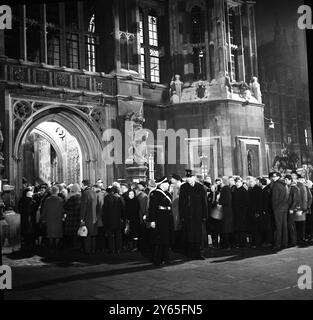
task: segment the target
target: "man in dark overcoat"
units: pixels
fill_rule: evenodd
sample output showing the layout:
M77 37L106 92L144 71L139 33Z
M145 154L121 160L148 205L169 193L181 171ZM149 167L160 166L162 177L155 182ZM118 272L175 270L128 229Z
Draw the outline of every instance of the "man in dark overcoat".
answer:
M235 188L232 194L232 205L234 221L234 231L235 245L239 247L245 247L246 245L247 218L248 214L249 206L249 199L248 192L243 186L243 182L242 178L239 177L235 178Z
M186 183L183 183L180 188L179 205L179 209L182 225L187 254L187 258L191 260L194 259L206 259L201 254L201 244L203 228L202 224L206 222L208 215L207 195L203 185L195 181L195 176L191 170L186 170Z
M251 247L256 247L261 245L261 236L260 232L261 228L261 220L260 218L262 193L262 189L257 185L257 181L255 177L249 177L248 181L249 183L249 187L248 191L249 195L249 204L248 225L247 223L248 228L249 240Z
M273 244L273 216L271 204L271 188L268 182L265 178L261 178L260 180L260 184L259 184L262 190L261 197L260 207L261 231L263 243L262 244L263 247L271 247Z
M102 218L105 231L108 238L109 249L110 253L120 253L122 245L122 220L125 215L125 202L122 197L119 193L119 189L115 186L107 189L108 195L104 199L103 209L103 213Z
M288 228L287 224L288 204L289 193L285 181L281 177L281 172L274 172L272 175L272 180L273 180L271 197L273 213L275 221L274 247L274 249L279 250L288 247Z
M152 243L154 247L153 260L154 265L160 265L165 263L169 258L169 248L173 242L174 230L174 225L172 209L172 197L168 191L169 187L169 182L167 178L163 176L163 178L156 180L157 188L150 193L149 198L149 202L148 215L147 219L150 223L151 227Z

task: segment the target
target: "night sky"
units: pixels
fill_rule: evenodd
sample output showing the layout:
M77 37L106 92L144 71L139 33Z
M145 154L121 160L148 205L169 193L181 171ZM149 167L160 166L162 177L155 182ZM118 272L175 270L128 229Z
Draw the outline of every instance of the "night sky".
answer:
M274 33L276 22L277 20L281 26L286 31L288 44L289 43L290 45L295 31L297 32L297 37L299 48L299 54L302 64L301 69L306 71L306 74L301 75L304 81L307 77L307 57L306 34L304 30L298 29L297 23L300 16L297 12L299 6L303 4L304 0L256 0L255 12L257 33L257 41L259 46L265 43L272 41L274 38Z

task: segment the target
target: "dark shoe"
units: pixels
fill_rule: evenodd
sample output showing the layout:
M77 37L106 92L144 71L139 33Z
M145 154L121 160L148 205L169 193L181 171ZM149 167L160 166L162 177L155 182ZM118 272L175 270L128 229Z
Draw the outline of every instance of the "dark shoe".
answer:
M153 261L153 265L157 267L158 267L162 265L162 262L158 261Z
M307 242L303 241L299 243L298 246L300 248L304 248L309 246L309 244Z
M204 256L200 255L195 257L194 256L193 260L206 260L206 258Z

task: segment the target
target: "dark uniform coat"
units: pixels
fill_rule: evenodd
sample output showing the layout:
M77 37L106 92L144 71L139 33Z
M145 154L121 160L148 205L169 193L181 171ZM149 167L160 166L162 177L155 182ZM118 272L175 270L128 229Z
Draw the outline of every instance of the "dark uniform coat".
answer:
M248 192L242 185L242 187L234 189L234 190L232 194L232 202L234 221L234 231L237 232L245 232L247 229L247 219L249 207L249 199Z
M165 192L159 188L157 188L150 193L149 198L148 218L147 218L149 222L155 222L156 226L155 229L151 228L151 240L152 244L159 245L171 245L173 242L174 225L173 216L171 205L172 200L169 192Z
M187 243L201 243L202 239L202 225L204 219L205 221L208 217L208 212L207 197L206 192L203 186L196 182L194 186L192 186L187 182L182 184L180 188L179 203L179 208L180 216L182 220L184 238Z

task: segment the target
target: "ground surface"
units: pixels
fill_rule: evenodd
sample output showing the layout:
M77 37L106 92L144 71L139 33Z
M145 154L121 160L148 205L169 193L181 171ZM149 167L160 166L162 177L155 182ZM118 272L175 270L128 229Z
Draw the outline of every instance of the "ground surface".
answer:
M90 257L79 254L65 252L55 255L49 255L39 254L28 257L23 256L17 252L3 252L3 263L12 266L13 284L13 290L6 292L5 299L98 299L103 300L120 299L124 300L149 299L199 300L216 299L304 299L309 300L313 299L313 290L300 290L297 285L300 276L297 272L300 265L307 265L313 267L313 247L305 248L289 248L277 253L268 249L232 249L231 251L207 249L205 253L206 261L185 261L183 256L171 253L172 260L170 264L160 268L154 267L137 252L128 252L117 255L98 255Z

